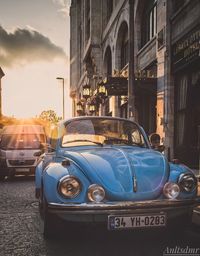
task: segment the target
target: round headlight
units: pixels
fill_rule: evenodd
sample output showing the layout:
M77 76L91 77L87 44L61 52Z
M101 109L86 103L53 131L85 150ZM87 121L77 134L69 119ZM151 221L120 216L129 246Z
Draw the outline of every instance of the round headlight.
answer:
M103 188L100 186L96 184L92 184L94 185L89 186L88 191L88 198L91 202L95 202L98 203L104 200L105 196L105 192Z
M192 174L190 173L186 173L188 174L182 174L180 175L178 183L179 183L180 188L184 191L189 192L193 192L197 187L197 181L196 177Z
M169 199L176 199L178 196L180 192L180 188L179 188L178 184L170 182L169 182L167 183L166 183L163 189L163 192L165 196Z
M81 191L81 184L79 180L75 177L71 176L64 176L59 182L58 186L58 190L61 196L65 197L66 198L73 198L77 196Z

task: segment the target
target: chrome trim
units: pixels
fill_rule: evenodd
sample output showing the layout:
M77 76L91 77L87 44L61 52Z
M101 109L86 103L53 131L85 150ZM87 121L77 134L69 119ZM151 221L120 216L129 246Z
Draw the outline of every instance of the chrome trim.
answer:
M200 198L195 198L197 199L175 200L156 200L140 201L134 202L130 201L122 202L118 202L96 203L80 203L82 204L74 203L51 203L53 202L48 203L48 209L51 211L61 212L65 212L67 214L98 214L96 213L105 214L116 210L121 212L133 210L145 210L143 211L152 210L177 210L177 208L194 207L200 203Z
M178 185L180 186L181 190L187 192L191 193L197 189L198 184L197 177L192 173L184 173L180 174L178 181ZM189 176L192 178L193 178L194 182L192 190L189 190L182 185L182 183L185 177L186 177Z

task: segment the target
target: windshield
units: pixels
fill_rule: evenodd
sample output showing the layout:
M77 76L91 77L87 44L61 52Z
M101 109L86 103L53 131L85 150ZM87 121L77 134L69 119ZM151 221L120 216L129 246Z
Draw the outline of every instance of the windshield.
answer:
M115 144L120 145L134 145L142 147L147 147L143 136L137 125L127 120L98 118L84 119L74 120L66 124L65 129L65 133L62 139L62 147L78 146L89 145L111 145Z
M40 148L40 144L45 141L44 135L42 134L14 134L10 135L6 134L7 135L2 135L1 139L0 148L3 149L9 150L10 149L38 149Z

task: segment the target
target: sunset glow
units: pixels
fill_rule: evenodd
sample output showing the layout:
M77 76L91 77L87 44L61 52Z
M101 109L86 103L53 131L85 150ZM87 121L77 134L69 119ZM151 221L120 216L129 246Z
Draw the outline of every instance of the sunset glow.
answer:
M39 116L42 111L51 109L55 111L58 116L62 116L62 87L56 77L63 77L65 80L65 118L71 116L71 105L69 96L69 18L68 14L69 1L55 0L34 1L20 0L16 2L8 0L1 1L0 18L0 65L5 75L2 80L2 103L3 115L12 116L19 118L23 118Z

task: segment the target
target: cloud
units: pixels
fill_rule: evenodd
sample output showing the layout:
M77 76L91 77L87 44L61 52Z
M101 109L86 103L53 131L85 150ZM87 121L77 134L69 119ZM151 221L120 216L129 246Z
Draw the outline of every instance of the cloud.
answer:
M71 0L53 0L53 2L63 7L68 6L70 6L71 2Z
M0 66L8 67L25 65L25 64L39 61L50 62L56 59L61 59L66 60L67 58L65 53L63 49L52 42L49 38L30 27L24 28L25 29L17 28L12 32L8 32L0 25Z
M59 5L60 8L58 10L59 13L63 14L64 17L69 16L70 7L71 3L71 0L52 0L53 2L54 3L58 5Z

